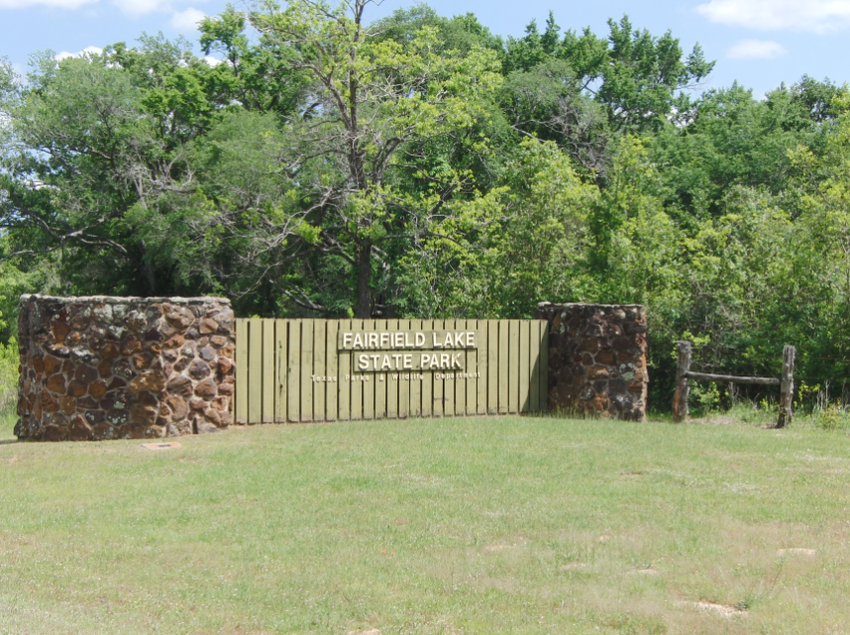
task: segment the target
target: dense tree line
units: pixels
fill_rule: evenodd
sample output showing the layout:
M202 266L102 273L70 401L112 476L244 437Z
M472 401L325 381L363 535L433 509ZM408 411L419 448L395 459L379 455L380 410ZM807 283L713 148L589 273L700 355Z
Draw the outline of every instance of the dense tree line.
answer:
M647 304L655 407L669 403L674 341L687 336L697 342L697 361L704 370L776 375L783 343L798 345L798 375L809 384L842 385L850 372L850 98L846 88L805 77L760 99L741 86L698 92L713 66L698 46L687 54L669 31L660 37L635 28L626 17L610 22L607 36L561 29L551 14L542 30L532 21L522 38L495 37L470 14L445 19L423 5L370 22L362 0L335 5L313 0L292 0L283 8L269 1L250 13L230 9L201 23L199 48L222 63L194 55L188 42L143 36L135 47L115 43L99 54L57 61L49 51L36 56L26 78L0 62L0 292L4 342L13 334L14 304L19 293L170 295L225 294L242 315L340 317L531 317L538 300Z

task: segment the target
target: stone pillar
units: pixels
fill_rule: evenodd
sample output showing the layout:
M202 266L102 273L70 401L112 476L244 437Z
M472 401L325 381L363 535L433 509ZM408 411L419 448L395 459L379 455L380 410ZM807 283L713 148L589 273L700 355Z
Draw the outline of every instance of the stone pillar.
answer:
M16 435L25 440L93 440L123 438L152 438L215 431L231 423L234 386L234 322L229 300L221 298L52 297L25 294L19 304L19 344L21 364Z
M603 305L578 303L558 305L543 302L538 306L537 317L549 321L549 409L583 415L633 420L645 420L648 379L646 365L646 323L645 308L640 305Z

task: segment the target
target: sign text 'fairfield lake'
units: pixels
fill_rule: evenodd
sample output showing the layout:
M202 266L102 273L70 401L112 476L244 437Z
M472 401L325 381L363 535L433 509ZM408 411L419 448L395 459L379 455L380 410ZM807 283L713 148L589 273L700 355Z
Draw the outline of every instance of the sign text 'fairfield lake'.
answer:
M342 331L338 331L338 350L355 352L353 371L360 372L448 371L460 371L464 369L465 351L477 347L475 331L464 330L460 331L437 330L419 331Z

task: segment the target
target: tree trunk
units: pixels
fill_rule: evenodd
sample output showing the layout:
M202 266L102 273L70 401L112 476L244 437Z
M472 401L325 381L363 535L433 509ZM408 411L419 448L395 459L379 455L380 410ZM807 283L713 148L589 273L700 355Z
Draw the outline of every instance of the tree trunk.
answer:
M366 319L371 317L371 291L369 286L369 282L371 274L371 258L372 240L367 238L359 245L357 264L358 264L357 281L357 293L354 317L358 319Z

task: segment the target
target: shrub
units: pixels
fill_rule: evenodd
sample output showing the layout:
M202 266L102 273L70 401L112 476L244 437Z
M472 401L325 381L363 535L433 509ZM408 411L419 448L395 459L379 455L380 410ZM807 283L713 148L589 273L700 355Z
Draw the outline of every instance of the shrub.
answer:
M850 427L850 417L848 417L847 411L837 403L834 403L814 414L813 420L815 425L820 428L826 430L835 430Z
M17 395L18 383L19 353L16 339L12 337L7 345L0 343L0 414L11 408L15 401Z

